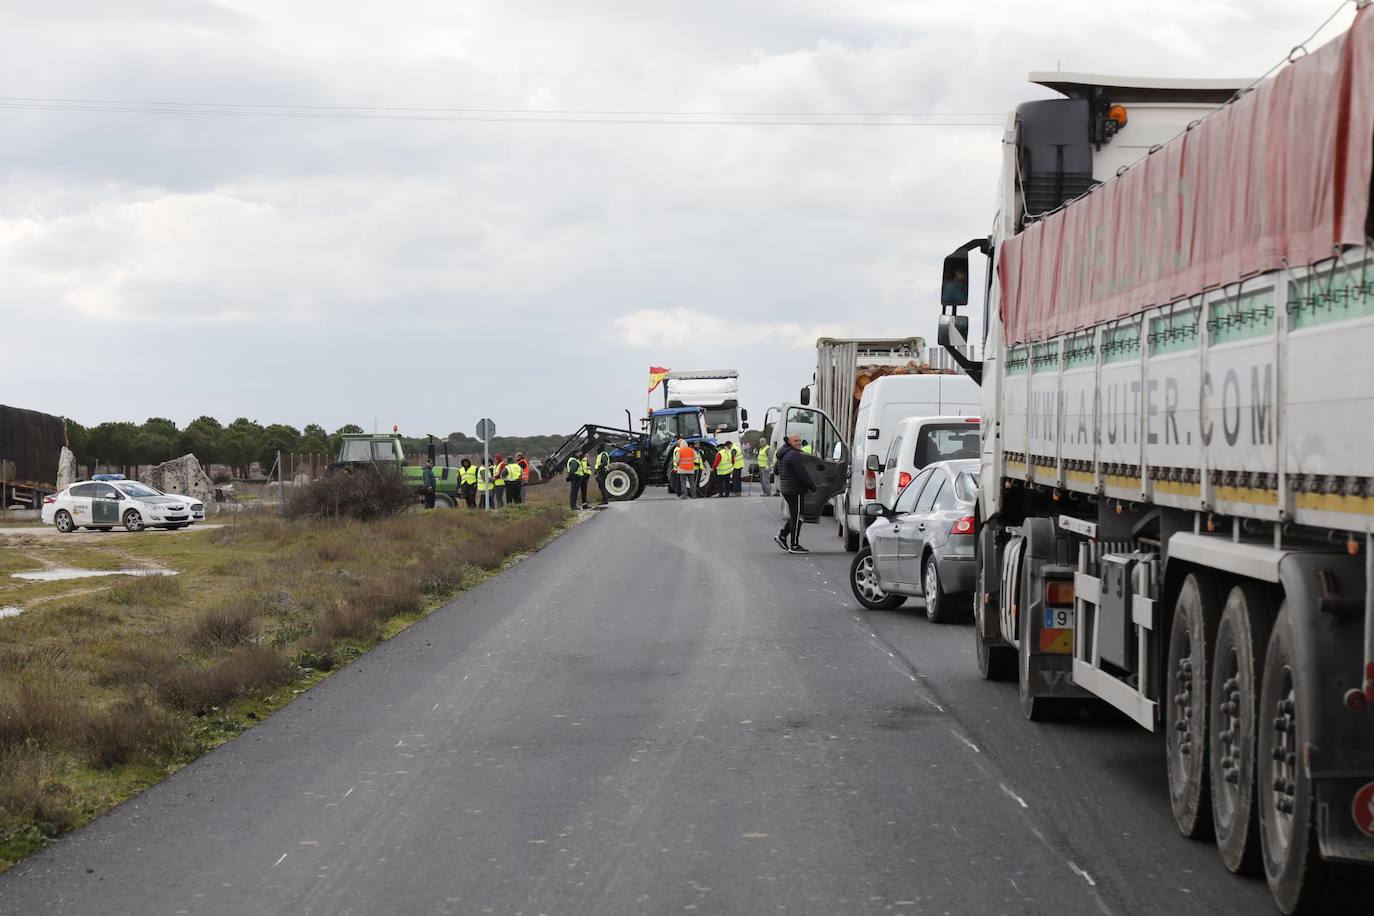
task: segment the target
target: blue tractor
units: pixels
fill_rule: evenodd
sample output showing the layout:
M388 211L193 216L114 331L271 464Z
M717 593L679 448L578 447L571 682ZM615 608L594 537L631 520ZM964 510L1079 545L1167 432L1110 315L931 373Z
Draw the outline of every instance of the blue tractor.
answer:
M590 463L602 449L609 452L611 461L605 482L607 494L612 501L636 500L648 486L667 486L674 492L679 480L672 465L672 452L679 438L685 439L702 457L702 484L709 482L712 461L718 449L717 441L705 434L702 407L679 407L652 410L642 422L642 432L587 423L570 437L540 467L544 480L563 476L568 458L577 455L585 456Z

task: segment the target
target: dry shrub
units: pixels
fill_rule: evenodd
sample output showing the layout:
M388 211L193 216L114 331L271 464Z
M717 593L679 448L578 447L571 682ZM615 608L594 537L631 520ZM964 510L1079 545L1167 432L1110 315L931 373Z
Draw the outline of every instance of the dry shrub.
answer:
M103 709L88 711L82 718L78 731L79 740L91 764L98 768L109 768L127 762L141 751L155 755L166 755L175 751L182 731L175 721L150 704L141 695Z
M0 673L17 674L27 669L36 668L58 669L65 666L68 660L65 649L57 645L46 645L34 647L14 647L0 650Z
M365 467L332 473L290 494L284 510L288 518L349 518L361 521L371 521L396 515L416 502L416 494L395 469L383 467Z
M318 651L340 639L352 638L369 639L376 634L378 619L366 609L352 604L344 604L327 610L321 614L315 630L316 638L310 645L315 646Z
M343 528L338 531L346 536L342 537L333 537L318 544L314 548L315 555L320 560L327 563L351 563L359 560L360 533L350 528Z
M74 828L77 819L72 800L72 790L56 781L49 761L29 749L0 750L0 808L16 818L33 820L45 834L52 835Z
M150 607L164 607L178 600L182 593L182 584L176 576L144 576L117 585L108 592L108 599L116 604Z
M365 580L351 598L352 603L363 609L379 622L400 614L412 613L420 609L423 595L423 585L412 571L392 570Z
M180 657L172 648L164 644L146 642L123 647L108 661L96 675L96 682L102 686L120 688L131 693L141 688L153 687L161 683L183 663Z
M280 652L267 646L245 646L207 667L184 666L172 672L158 687L158 698L172 708L200 715L245 693L270 689L289 682L295 675L294 669Z
M118 623L122 618L118 612L88 600L79 600L58 606L53 610L66 626L77 628L105 623Z
M19 745L31 740L42 740L60 736L77 715L68 692L63 690L55 672L50 669L36 669L22 673L7 694L0 698L0 748Z
M255 608L250 602L235 601L224 607L210 609L201 613L192 625L187 637L188 644L202 651L211 651L233 648L251 640L257 629Z

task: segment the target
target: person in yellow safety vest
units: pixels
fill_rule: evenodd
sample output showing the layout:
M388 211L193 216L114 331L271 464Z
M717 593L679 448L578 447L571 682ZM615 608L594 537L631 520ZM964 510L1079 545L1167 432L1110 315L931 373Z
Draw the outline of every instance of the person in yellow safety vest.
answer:
M517 505L523 500L523 493L521 467L513 460L509 460L504 464L503 473L505 484L506 501L508 505Z
M731 489L731 476L733 469L733 458L729 441L725 441L721 445L713 459L712 465L714 473L712 485L715 489L715 495L719 497L728 497Z
M679 438L672 454L671 468L676 477L677 499L695 498L699 496L697 472L700 466L700 457L696 450L687 444L685 439Z
M475 505L477 476L477 470L468 458L463 458L460 463L459 474L459 481L462 498L467 507L472 509Z
M757 454L757 461L762 494L766 497L771 495L772 476L771 469L771 459L772 455L771 444L762 441Z
M496 509L506 505L506 458L498 451L492 458L492 498L496 504Z
M490 470L486 465L476 465L476 488L479 505L483 508L487 508L490 504L491 497L490 492L492 488L490 480Z
M803 443L801 447L800 451L808 455L812 455L814 451L812 446L809 441L803 440Z
M743 472L745 465L741 452L737 444L731 443L730 448L732 460L732 466L731 481L733 493L738 495L742 495L742 484Z
M599 447L594 459L593 471L600 495L599 506L604 507L610 503L606 487L606 480L609 470L611 459L609 452L605 447L604 443L598 443Z
M587 501L588 480L591 473L590 467L584 456L578 455L573 455L568 460L566 468L566 478L570 485L570 508L574 509L583 508L589 508Z

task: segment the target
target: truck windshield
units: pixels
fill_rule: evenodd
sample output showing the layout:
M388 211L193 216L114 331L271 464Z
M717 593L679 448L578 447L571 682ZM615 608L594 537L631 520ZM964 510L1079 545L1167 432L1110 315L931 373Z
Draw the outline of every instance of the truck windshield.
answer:
M923 427L916 440L913 458L913 466L920 469L934 462L968 458L978 458L980 454L979 448L980 436L978 424L970 423L936 424Z
M713 433L718 429L722 427L726 430L733 432L738 430L737 408L729 407L709 407L704 409L704 421L707 430Z

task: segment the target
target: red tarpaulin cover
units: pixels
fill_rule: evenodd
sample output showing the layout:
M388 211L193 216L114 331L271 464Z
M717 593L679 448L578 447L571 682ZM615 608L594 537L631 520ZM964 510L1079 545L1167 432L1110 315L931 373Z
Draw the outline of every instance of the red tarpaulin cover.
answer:
M1036 223L1002 244L999 265L1003 320L1010 342L1038 340L1125 316L1284 265L1301 266L1334 256L1338 246L1364 244L1374 158L1374 9L1366 9L1343 36L1307 56L1081 200Z

